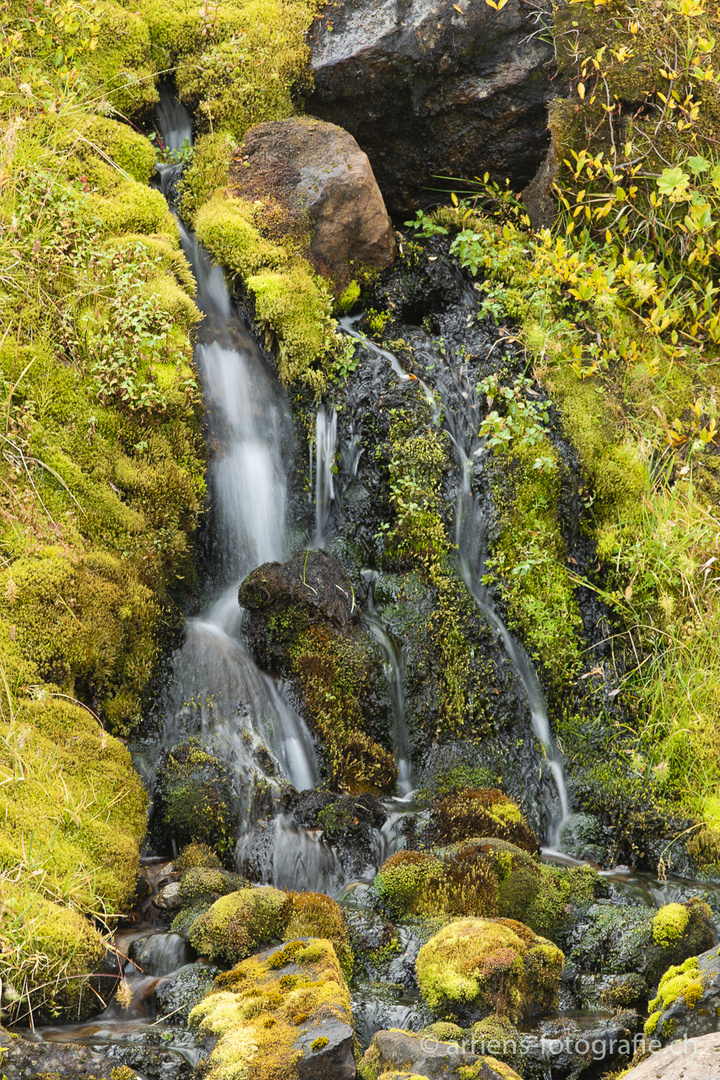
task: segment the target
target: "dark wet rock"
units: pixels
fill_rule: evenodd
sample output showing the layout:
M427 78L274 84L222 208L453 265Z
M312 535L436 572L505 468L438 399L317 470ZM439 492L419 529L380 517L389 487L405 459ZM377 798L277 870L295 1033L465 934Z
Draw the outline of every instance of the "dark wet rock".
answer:
M553 1080L562 1080L594 1077L617 1065L624 1064L632 1057L642 1037L641 1033L642 1019L637 1012L623 1012L588 1029L573 1020L563 1019L545 1022L540 1025L538 1033L523 1033L517 1043L519 1054L518 1067L525 1080L545 1080L551 1071ZM497 1055L502 1058L502 1048Z
M286 563L265 563L250 573L240 586L239 601L247 613L244 623L245 634L257 661L262 667L281 670L288 664L287 647L293 642L299 631L311 626L321 626L347 637L360 626L360 610L354 599L352 585L340 562L323 550L299 551Z
M408 5L389 0L345 0L327 5L309 33L314 91L307 103L309 112L347 128L368 154L384 197L393 213L436 200L437 175L474 178L487 170L500 181L510 176L518 189L532 179L548 146L547 105L552 95L551 73L552 47L538 32L529 8L517 0L510 0L499 12L482 3L455 4L450 0L418 0Z
M390 701L379 647L373 636L362 627L360 611L351 582L339 561L322 550L300 551L286 563L265 563L253 571L240 585L239 602L246 610L244 625L249 646L258 665L287 675L293 690L293 697L321 742L330 786L354 794L393 792L398 770L390 751Z
M472 1066L475 1070L472 1075L479 1080L519 1080L516 1073L493 1059L463 1049L463 1044L442 1042L433 1035L425 1036L404 1031L392 1030L377 1032L363 1058L363 1063L368 1069L375 1069L378 1074L385 1072L398 1072L426 1077L430 1080L460 1080Z
M712 1033L688 1041L680 1040L654 1054L625 1074L623 1080L716 1080L720 1072L720 1034Z
M574 813L564 822L560 836L560 847L562 851L576 858L593 860L600 865L604 864L607 854L604 838L603 826L595 816L587 813Z
M651 1018L649 1024L652 1037L660 1040L664 1044L684 1038L694 1039L720 1030L720 950L715 947L682 964L682 969L668 971L661 981L657 998L650 1003ZM720 1076L720 1053L717 1070Z
M186 941L181 935L174 933L156 933L137 938L132 943L129 950L129 957L133 964L145 975L165 976L177 971L192 958Z
M354 1032L348 1023L335 1019L320 1019L299 1036L294 1048L303 1054L297 1065L298 1080L355 1080L357 1072L353 1052Z
M142 1045L126 1046L107 1046L99 1050L87 1046L56 1042L30 1042L0 1030L0 1047L7 1052L2 1061L2 1075L8 1080L27 1080L38 1077L47 1077L52 1080L118 1080L119 1075L125 1080L133 1076L143 1077L147 1080L191 1080L203 1052L203 1045L189 1032L180 1038L182 1050L177 1052L169 1048L160 1033L142 1035Z
M285 805L302 828L322 830L323 840L332 844L341 862L347 880L363 877L374 864L377 856L376 847L378 831L386 820L386 812L379 799L370 795L351 796L334 794L327 791L317 790L298 793L290 792L285 797Z
M164 1022L175 1025L186 1025L191 1011L209 991L218 972L217 968L199 962L185 966L178 972L173 980L163 981L157 988L155 993L158 1011Z
M111 1080L112 1069L117 1067L116 1062L110 1062L105 1054L83 1046L61 1043L30 1042L18 1036L11 1036L3 1030L0 1034L0 1046L5 1052L2 1061L2 1071L8 1080L24 1080L49 1072L60 1077L87 1078L94 1077L98 1080Z
M256 125L244 137L241 162L232 169L231 180L244 198L271 200L265 214L281 220L278 227L301 232L309 226L309 256L315 267L341 287L362 267L383 268L393 261L396 244L391 223L367 156L349 133L336 125L308 118L295 118Z
M666 905L654 914L643 907L621 907L605 902L592 905L577 919L568 940L568 967L579 975L586 973L617 974L632 973L642 975L650 986L657 982L670 965L678 964L706 949L715 941L712 913L704 901L695 899L683 904Z

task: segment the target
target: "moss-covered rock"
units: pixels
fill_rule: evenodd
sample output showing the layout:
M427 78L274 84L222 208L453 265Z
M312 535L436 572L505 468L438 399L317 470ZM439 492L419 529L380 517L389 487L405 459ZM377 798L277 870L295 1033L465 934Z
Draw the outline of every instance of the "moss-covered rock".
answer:
M398 772L391 753L377 739L378 734L388 738L387 731L378 731L389 710L383 693L384 681L379 650L373 637L362 626L351 583L338 560L321 550L301 551L285 564L271 563L261 565L246 578L239 590L240 604L248 610L247 625L251 647L259 664L290 675L301 694L306 717L322 739L332 785L354 794L387 792L393 790Z
M329 940L332 944L336 955L345 976L349 979L353 968L353 954L350 944L348 928L342 909L333 899L323 893L303 892L289 892L290 909L283 930L283 938L287 940L302 937L315 937Z
M494 1011L514 1019L541 1014L552 1008L564 962L563 954L557 947L514 920L468 918L451 921L421 948L417 960L417 978L423 996L435 1013L466 1017Z
M466 1037L458 1041L451 1039L444 1041L436 1035L423 1032L418 1034L394 1029L376 1033L358 1068L358 1077L362 1080L418 1080L429 1077L441 1077L445 1080L520 1080L519 1076L505 1063L473 1049L471 1040Z
M220 869L201 866L195 866L184 871L180 879L178 896L179 904L182 908L196 906L202 904L209 906L220 897L239 890L250 884L239 875L226 872Z
M281 938L288 911L289 903L287 894L270 886L257 888L246 888L220 898L191 925L190 932L190 942L200 954L232 964L248 956L260 946Z
M178 847L193 842L205 844L224 854L229 853L234 847L237 831L237 818L232 778L225 764L202 748L197 740L188 740L167 752L159 762L156 779L155 814L153 821L153 834L158 845L164 849L175 843Z
M496 916L520 920L538 933L560 943L574 916L593 902L598 879L596 872L589 867L566 869L541 864L525 851L506 841L492 837L466 840L443 849L433 849L428 852L402 851L392 856L384 863L374 881L374 889L382 905L395 917L407 915L467 915Z
M198 867L204 867L210 869L218 869L222 868L222 862L216 853L209 845L198 842L193 842L182 847L178 857L174 862L174 872L183 874L187 870Z
M644 908L625 908L604 904L590 906L579 919L572 932L572 946L568 951L568 960L580 971L601 971L606 974L634 973L643 976L649 985L655 984L670 965L678 965L715 943L715 933L711 910L704 901L694 899L681 904L664 905L653 917Z
M352 1080L355 1074L350 998L332 943L321 939L304 937L247 959L216 980L215 989L191 1012L190 1021L203 1034L214 1036L218 1039L208 1061L208 1080L228 1080L239 1076L247 1080L297 1080L306 1075L311 1061L317 1061L316 1067L341 1080Z
M428 831L440 843L446 844L464 840L470 837L497 837L527 851L532 855L536 855L539 849L537 837L527 824L518 805L497 789L471 789L455 793L437 801L431 810L431 819Z

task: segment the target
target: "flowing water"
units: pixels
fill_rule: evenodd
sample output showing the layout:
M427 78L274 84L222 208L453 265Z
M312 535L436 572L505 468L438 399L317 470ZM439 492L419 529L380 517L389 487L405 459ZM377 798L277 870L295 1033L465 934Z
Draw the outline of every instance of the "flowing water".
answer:
M545 826L548 844L556 847L562 825L571 812L561 756L552 734L544 694L530 659L499 616L483 584L484 564L486 556L486 530L480 502L472 490L471 481L473 460L484 452L484 445L478 434L480 415L475 392L461 368L460 374L452 372L427 335L418 333L415 344L416 354L426 357L426 369L432 372L432 386L413 375L429 403L434 422L443 425L450 435L460 476L459 494L456 510L456 538L459 568L466 586L479 610L500 639L528 704L533 732L542 746L554 784L554 794L546 808ZM351 336L362 341L371 354L389 363L396 375L403 381L411 378L393 353L376 345L359 333L357 327L360 316L342 320L342 329Z

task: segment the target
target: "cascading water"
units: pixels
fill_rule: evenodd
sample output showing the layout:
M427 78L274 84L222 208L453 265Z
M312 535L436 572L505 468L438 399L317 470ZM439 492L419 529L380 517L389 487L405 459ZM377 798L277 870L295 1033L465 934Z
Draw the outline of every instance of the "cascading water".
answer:
M315 468L315 533L314 542L316 546L323 547L326 540L326 533L331 504L335 497L334 477L333 472L335 459L337 436L337 414L334 408L328 412L324 405L319 405L316 415Z
M561 828L570 811L561 755L551 733L546 703L538 678L530 659L498 615L482 583L486 533L477 501L473 496L471 481L473 461L484 452L484 445L478 434L480 416L475 393L462 371L459 377L452 373L427 336L419 332L415 352L429 360L426 369L433 372L433 388L415 376L430 406L435 424L442 423L451 438L461 479L461 488L456 511L456 536L459 566L464 582L481 613L500 638L528 704L533 732L543 747L556 790L556 796L547 808L546 839L551 848L557 845ZM358 332L357 327L360 317L343 319L342 329L351 336L361 340L370 353L388 362L400 380L409 380L409 376L393 353L376 345Z
M278 384L247 328L233 312L224 277L193 236L180 224L181 244L197 281L197 303L204 315L195 354L202 381L211 454L208 482L223 585L199 618L188 620L185 644L177 657L165 702L162 742L167 750L186 736L197 736L232 767L240 808L239 832L243 832L258 809L267 809L267 792L277 791L284 780L300 790L316 786L319 775L311 736L303 720L282 698L272 681L258 669L239 641L241 613L237 600L238 583L258 564L284 558L287 479L282 446L291 436L288 407ZM182 144L191 137L189 118L163 100L159 122L176 125L161 132L166 145Z

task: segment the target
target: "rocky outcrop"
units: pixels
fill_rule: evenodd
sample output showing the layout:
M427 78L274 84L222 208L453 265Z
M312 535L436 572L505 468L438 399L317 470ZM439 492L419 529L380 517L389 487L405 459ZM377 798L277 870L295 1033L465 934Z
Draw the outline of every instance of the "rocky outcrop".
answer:
M342 0L326 6L310 32L311 66L315 84L307 105L310 112L347 128L369 156L379 184L391 211L406 210L435 201L430 189L439 187L437 175L472 178L488 170L495 179L510 177L518 189L532 179L548 146L546 107L551 96L550 69L553 51L523 0L509 0L500 12L483 3L446 0L381 0Z
M490 1057L483 1057L465 1048L462 1042L456 1043L443 1042L431 1034L413 1034L406 1031L390 1030L377 1032L363 1059L366 1075L397 1074L418 1077L426 1077L430 1080L458 1080L472 1072L472 1076L478 1080L519 1080L518 1074L506 1065Z
M337 125L308 118L295 118L254 126L245 137L240 165L234 168L231 179L241 195L247 199L267 201L266 226L282 230L310 228L309 251L310 260L320 272L342 285L361 267L384 268L392 262L396 246L392 226L368 158L351 135Z
M720 1034L714 1033L695 1039L677 1041L669 1046L651 1056L624 1075L624 1080L716 1080L720 1072Z
M650 1004L650 1017L646 1026L647 1033L664 1043L685 1038L694 1038L719 1031L720 1025L720 950L716 946L698 956L690 958L681 965L669 968L660 982L657 996ZM717 1069L720 1075L720 1059Z

